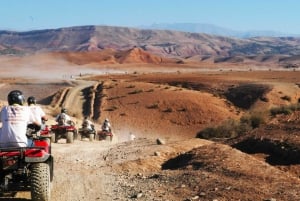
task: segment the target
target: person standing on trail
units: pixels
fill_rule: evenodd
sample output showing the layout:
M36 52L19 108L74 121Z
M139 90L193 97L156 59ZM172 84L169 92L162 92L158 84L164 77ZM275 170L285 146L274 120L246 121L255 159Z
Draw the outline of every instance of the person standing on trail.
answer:
M0 116L0 120L2 123L2 127L0 135L0 147L24 147L28 146L28 140L26 135L27 127L28 123L40 124L37 122L35 122L35 119L28 106L24 106L25 100L22 92L18 90L13 90L8 94L7 98L8 102L8 106L4 106L1 111Z
M49 119L46 116L45 112L43 111L41 107L36 104L36 100L35 97L31 96L27 99L28 108L29 107L33 115L34 119L34 121L39 123L39 125L33 124L29 124L29 126L28 127L33 129L33 130L37 132L38 131L42 129L43 122L47 121Z
M62 108L61 111L61 113L57 115L55 121L60 125L71 125L72 121L70 117L67 113L67 109L66 108Z

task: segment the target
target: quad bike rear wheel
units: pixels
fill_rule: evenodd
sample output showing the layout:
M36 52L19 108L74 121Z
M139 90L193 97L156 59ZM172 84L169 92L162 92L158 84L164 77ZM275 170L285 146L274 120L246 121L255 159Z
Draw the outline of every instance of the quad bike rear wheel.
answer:
M67 138L66 141L68 143L73 143L74 139L74 133L69 131L68 130L66 137Z
M54 132L51 136L51 142L53 143L57 142L55 141L56 137Z
M93 141L95 138L95 134L89 134L89 141Z
M50 169L49 164L45 163L33 163L31 167L31 197L33 201L50 201Z
M111 143L112 139L112 136L111 135L107 135L106 137L105 135L105 140L108 141L110 141Z

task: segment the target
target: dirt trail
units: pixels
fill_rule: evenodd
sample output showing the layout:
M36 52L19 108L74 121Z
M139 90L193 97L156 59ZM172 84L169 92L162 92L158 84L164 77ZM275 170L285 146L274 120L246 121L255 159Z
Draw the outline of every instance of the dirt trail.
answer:
M83 97L82 90L93 85L96 82L90 81L85 81L79 80L74 84L76 84L74 87L70 88L67 94L66 95L64 102L62 106L68 109L72 114L72 116L82 117L83 111L84 98L81 97Z
M62 201L60 200L71 201L96 200L110 200L111 192L111 188L107 188L107 184L111 182L109 181L113 178L102 169L105 165L104 160L105 150L107 150L113 145L108 143L97 141L93 142L85 141L77 141L73 144L65 144L65 140L61 140L58 144L53 144L53 155L55 159L55 173L52 191L51 190L52 201Z

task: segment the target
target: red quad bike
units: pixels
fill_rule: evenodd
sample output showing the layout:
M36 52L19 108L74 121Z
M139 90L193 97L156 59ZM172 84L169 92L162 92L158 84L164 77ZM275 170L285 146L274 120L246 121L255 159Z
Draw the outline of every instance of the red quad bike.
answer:
M112 141L113 137L113 133L110 131L101 130L100 132L99 130L97 134L99 139L100 140Z
M51 137L51 141L57 143L59 139L66 139L66 142L69 143L73 143L75 138L76 140L77 138L77 130L73 121L70 125L58 125L60 124L52 125L51 128L52 129L50 129L53 134Z
M89 138L89 141L93 141L95 138L96 132L94 128L94 126L92 126L92 130L88 129L84 124L78 131L78 132L80 135L81 140L83 140L83 138Z
M50 190L51 183L53 179L53 166L54 160L51 154L51 144L46 138L41 135L37 134L32 134L30 138L32 141L31 146L25 147L16 147L0 148L0 192L4 194L7 193L11 193L13 194L19 191L31 191L31 199L34 201L50 201Z

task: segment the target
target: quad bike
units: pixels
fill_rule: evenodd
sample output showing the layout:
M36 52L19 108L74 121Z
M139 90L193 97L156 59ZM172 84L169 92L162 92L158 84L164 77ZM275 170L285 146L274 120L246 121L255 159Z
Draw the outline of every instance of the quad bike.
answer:
M111 131L101 130L100 132L99 130L97 134L99 139L100 140L112 141L113 137L113 133Z
M74 122L70 122L70 124L68 125L58 125L60 124L51 125L51 127L50 129L53 134L51 137L51 141L57 143L59 139L66 139L66 142L69 143L73 143L75 138L76 140L77 138L77 130Z
M22 191L31 190L31 199L34 201L50 201L50 186L53 179L53 166L54 160L51 154L51 144L47 138L42 135L38 133L33 133L29 138L31 142L27 147L16 147L0 148L0 192L4 194L5 193L15 193L18 191Z
M83 125L82 128L79 129L78 132L80 134L81 140L84 138L89 138L89 141L93 141L95 138L96 132L93 125L92 127L91 125L92 129L93 130L88 129L87 126Z

